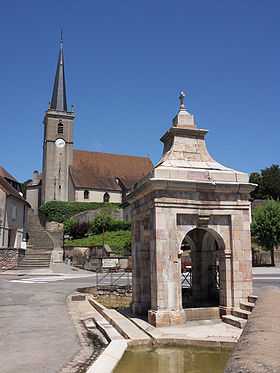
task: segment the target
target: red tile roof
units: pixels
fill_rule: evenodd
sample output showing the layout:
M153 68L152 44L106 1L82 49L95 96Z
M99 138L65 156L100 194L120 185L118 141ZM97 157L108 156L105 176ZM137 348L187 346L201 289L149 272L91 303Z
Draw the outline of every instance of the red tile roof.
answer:
M134 184L148 174L152 170L153 166L151 160L146 157L140 157L124 155L76 150L73 151L73 164L70 168L70 171L75 187L83 188L119 191L122 190L116 180L118 177L128 190L133 184Z

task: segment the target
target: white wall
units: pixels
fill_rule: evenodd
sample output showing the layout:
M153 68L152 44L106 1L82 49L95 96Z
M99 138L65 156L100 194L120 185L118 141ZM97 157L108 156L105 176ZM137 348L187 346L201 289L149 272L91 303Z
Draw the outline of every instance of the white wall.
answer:
M5 218L6 200L6 194L1 188L0 191L0 247L3 247L4 233L4 229L3 229L5 222Z
M39 193L40 191L38 186L35 187L29 186L26 191L26 198L27 202L31 205L32 209L36 211L34 212L37 212L39 205Z
M82 190L76 190L75 193L75 200L79 202L103 202L103 197L106 192L106 191L102 191L92 190L88 189L89 193L89 199L84 199L84 189ZM107 192L110 196L110 198L109 202L112 203L121 203L122 201L122 196L120 192Z
M9 230L11 238L10 247L15 248L22 248L22 241L24 234L26 230L27 212L27 205L22 201L15 198L11 196L6 199L6 194L2 191L0 191L0 229L0 247L8 247L8 242ZM5 200L3 196L3 192L5 196ZM3 206L4 200L5 204Z

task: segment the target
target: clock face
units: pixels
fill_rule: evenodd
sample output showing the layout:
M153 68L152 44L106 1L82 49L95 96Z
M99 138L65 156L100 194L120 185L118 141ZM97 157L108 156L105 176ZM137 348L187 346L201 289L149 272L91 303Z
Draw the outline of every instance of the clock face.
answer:
M65 145L65 141L63 139L59 138L55 141L55 145L59 148L63 148Z

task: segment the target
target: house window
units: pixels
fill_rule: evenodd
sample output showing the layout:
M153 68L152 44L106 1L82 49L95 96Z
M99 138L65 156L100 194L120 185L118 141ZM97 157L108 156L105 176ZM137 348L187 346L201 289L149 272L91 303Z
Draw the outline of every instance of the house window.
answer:
M110 200L110 195L106 192L103 196L103 201L104 203L108 203Z
M84 192L84 199L86 199L84 200L89 199L89 192L90 191L86 190Z
M58 124L57 130L58 134L63 134L63 123L60 121Z
M17 208L14 204L12 207L12 219L14 222L17 218Z

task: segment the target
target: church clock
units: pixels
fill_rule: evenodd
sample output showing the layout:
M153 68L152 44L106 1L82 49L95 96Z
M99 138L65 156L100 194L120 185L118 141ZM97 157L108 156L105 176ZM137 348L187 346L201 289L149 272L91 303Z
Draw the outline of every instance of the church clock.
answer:
M55 142L56 147L61 148L63 148L65 146L65 142L64 139L60 138L58 138Z

